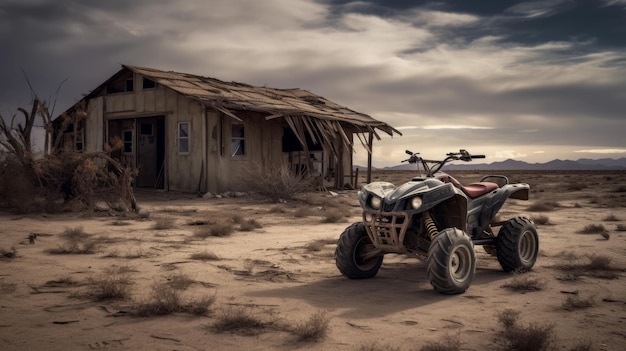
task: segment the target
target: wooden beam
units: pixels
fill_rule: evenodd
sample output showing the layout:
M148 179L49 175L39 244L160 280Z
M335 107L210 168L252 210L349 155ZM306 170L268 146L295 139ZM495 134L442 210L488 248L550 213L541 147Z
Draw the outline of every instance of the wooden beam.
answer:
M366 182L367 184L371 183L372 173L372 164L373 144L373 134L371 131L369 134L368 140L368 144L370 152L368 152L367 171L367 177Z

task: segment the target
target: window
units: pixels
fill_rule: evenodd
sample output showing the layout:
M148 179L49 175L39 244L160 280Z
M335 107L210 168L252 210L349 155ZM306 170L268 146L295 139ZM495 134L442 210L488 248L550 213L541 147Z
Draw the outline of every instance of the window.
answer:
M190 149L190 142L189 137L190 133L190 122L178 122L178 153L184 154L189 153Z
M156 87L156 82L148 78L144 77L143 78L143 84L142 88L145 90L146 89L151 89Z
M134 91L134 82L132 78L125 80L125 90L126 92L130 92Z
M244 124L238 124L232 123L231 144L231 156L241 156L245 155L245 141Z
M127 154L132 153L133 151L133 131L131 130L124 130L123 133L123 152Z

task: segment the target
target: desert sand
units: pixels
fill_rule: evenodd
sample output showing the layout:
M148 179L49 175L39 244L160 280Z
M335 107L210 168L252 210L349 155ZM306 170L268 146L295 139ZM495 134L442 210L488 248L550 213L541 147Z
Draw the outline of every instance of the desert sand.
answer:
M500 213L503 219L521 215L536 219L540 241L540 255L532 271L521 274L503 273L496 258L477 247L477 270L471 286L464 294L448 296L435 292L428 281L424 263L408 256L387 255L377 277L365 280L348 280L337 271L333 255L337 238L346 226L361 219L355 191L309 194L297 200L276 204L255 196L206 200L193 195L137 192L138 205L150 212L149 218L121 217L108 212L22 215L0 208L0 350L418 350L430 343L459 340L461 350L493 350L502 347L500 314L508 308L518 312L521 325L553 328L552 349L623 350L626 344L626 230L626 177L624 172L556 172L548 173L509 173L510 180L528 182L532 188L530 201L511 200ZM153 287L169 285L181 297L182 305L210 299L205 312L180 311L164 315L137 316L137 306L149 304L154 298ZM58 254L59 248L68 248L68 230L78 230L94 252L82 254ZM98 285L116 276L128 290L124 299L109 299L98 295ZM258 322L252 326L230 329L217 327L219 322L241 313ZM329 323L320 337L306 338L296 332L316 320ZM206 235L216 223L229 223L235 231L225 236ZM401 172L391 174L375 172L375 180L391 180L397 184L411 175ZM608 239L597 233L581 234L588 225L604 226ZM589 264L594 256L611 260L606 266L592 268ZM532 211L530 205L546 203L557 207ZM479 180L480 174L459 174L460 179ZM240 231L242 223L261 224L255 229ZM528 289L509 287L525 281ZM195 254L204 254L206 259L193 258Z

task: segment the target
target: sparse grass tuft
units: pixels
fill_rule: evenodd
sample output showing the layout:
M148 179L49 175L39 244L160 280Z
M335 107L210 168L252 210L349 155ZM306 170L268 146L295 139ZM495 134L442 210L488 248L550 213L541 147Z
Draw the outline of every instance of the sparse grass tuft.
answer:
M531 218L534 223L538 225L548 225L552 224L550 221L549 217L548 217L544 215L537 215L539 216L534 216Z
M244 219L241 215L237 214L236 214L231 217L231 219L232 223L237 224L241 224L244 220Z
M358 351L402 351L402 349L398 347L393 347L389 345L374 343L373 344L361 345L358 349Z
M90 237L92 235L85 232L82 226L77 226L79 227L71 228L66 228L65 231L59 236L66 240L71 242L84 240Z
M92 240L88 239L83 241L72 241L58 246L57 248L49 249L45 252L52 254L56 254L60 255L65 254L94 254L97 248L97 244Z
M579 233L584 234L597 234L602 233L606 231L606 228L601 224L587 224L583 229L579 231Z
M563 308L569 311L583 309L591 307L595 305L594 297L583 298L578 295L568 295L562 304Z
M17 257L17 251L15 247L10 247L12 248L8 250L2 247L0 247L0 258L9 258L11 259Z
M310 213L311 212L310 208L304 207L298 207L294 212L293 214L295 218L302 218L307 217Z
M9 294L14 292L17 288L17 284L11 283L6 283L2 281L0 281L0 294Z
M345 216L342 214L338 212L334 211L330 212L327 212L324 216L321 221L323 223L334 223L345 222L346 220Z
M616 227L616 231L626 231L626 225L622 224L617 224Z
M602 221L620 221L620 219L615 215L611 213L603 218Z
M131 224L130 222L121 220L116 220L112 222L111 221L110 225L117 226L127 226Z
M461 349L461 344L459 336L454 337L447 335L441 339L443 341L433 342L428 342L418 350L422 351L457 351Z
M190 257L191 259L205 261L215 261L220 259L215 253L208 251L204 250L206 251L191 254Z
M187 313L197 315L206 315L209 311L209 307L215 302L215 296L204 296L199 299L191 300L186 302L182 299L180 291L168 282L153 285L150 299L136 304L132 307L132 314L141 317L168 315L174 313Z
M507 350L528 351L544 351L549 350L554 340L554 325L548 325L529 324L528 326L523 326L518 323L519 316L519 312L509 309L507 309L499 314L498 318L504 329L500 333L498 341L502 343L503 348Z
M330 239L318 239L305 244L304 248L308 251L311 252L317 252L322 251L323 248L327 245L335 244L337 243L337 239L333 239L329 238Z
M256 229L259 229L263 227L259 222L254 219L249 219L249 220L241 222L239 230L242 231L252 231Z
M90 285L90 294L96 301L127 299L130 295L130 287L131 281L127 274L118 270L114 270L106 274L95 278L89 278L88 281Z
M222 312L212 326L213 330L220 333L227 332L233 332L245 335L255 335L257 334L268 326L272 324L272 322L267 322L256 316L251 312L250 308L242 307L231 307L222 311Z
M592 343L589 341L582 341L580 342L570 349L570 351L591 351L593 350Z
M298 341L316 341L324 338L327 332L330 320L327 316L326 312L321 311L314 314L305 322L297 325L293 328L292 332L298 337Z
M557 208L561 206L560 205L559 203L555 201L546 201L542 202L538 202L531 205L527 208L528 211L535 212L541 212L552 211Z
M166 279L167 279L167 285L176 290L185 290L191 285L197 282L185 274L179 272L175 273L169 275Z
M271 207L268 212L271 213L278 213L283 214L287 212L283 205L277 205L272 207Z
M154 224L153 227L154 230L166 230L175 228L175 220L171 218L166 218L162 217L156 219Z
M537 291L543 290L545 286L545 281L537 278L531 277L527 275L516 275L512 280L512 281L507 283L502 286L511 290L524 292Z
M210 236L219 237L225 237L230 235L233 233L234 229L233 225L229 223L217 223L209 227L200 228L194 232L194 236L201 238L206 238Z
M617 193L621 193L626 192L626 185L621 185L623 186L620 186L614 189L613 192Z

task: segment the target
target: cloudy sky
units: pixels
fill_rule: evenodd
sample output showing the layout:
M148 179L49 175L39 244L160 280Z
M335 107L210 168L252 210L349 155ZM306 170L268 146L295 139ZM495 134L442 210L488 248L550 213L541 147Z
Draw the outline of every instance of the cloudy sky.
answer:
M11 116L18 106L28 106L31 98L23 70L41 98L58 100L55 112L61 112L120 69L121 63L189 73L276 88L302 88L388 123L402 131L403 137L386 138L375 144L374 165L381 166L397 164L408 147L431 159L461 148L487 155L486 163L512 158L529 162L543 162L555 159L626 157L626 0L571 1L567 0L514 1L498 0L466 1L334 0L1 0L0 5L0 115ZM356 155L355 163L365 163L363 150Z

